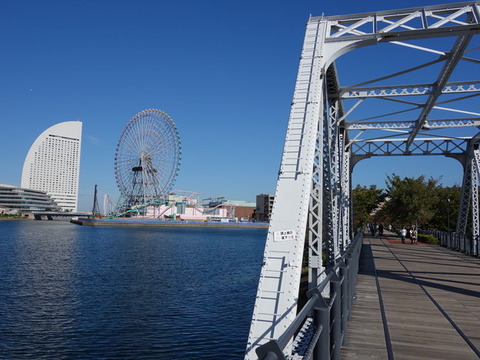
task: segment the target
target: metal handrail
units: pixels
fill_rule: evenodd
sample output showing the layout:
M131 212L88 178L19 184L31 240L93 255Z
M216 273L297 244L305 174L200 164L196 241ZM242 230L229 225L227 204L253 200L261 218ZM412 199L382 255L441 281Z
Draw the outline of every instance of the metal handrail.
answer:
M317 287L307 291L308 300L290 325L278 339L272 340L260 346L256 350L257 355L260 360L286 360L284 351L293 338L300 330L306 319L313 314L313 322L316 326L316 330L309 345L305 359L313 358L319 360L339 359L339 346L335 349L330 349L330 335L334 332L332 340L334 347L345 342L346 336L346 320L349 316L354 296L362 236L363 231L359 230L347 249L336 261L335 266L326 270L325 277ZM341 330L333 331L330 326L330 311L336 302L340 308L340 318L333 318L335 325L341 327ZM331 286L330 296L326 299L322 294L328 286L335 283L342 286ZM322 337L324 341L319 345L324 348L315 350L318 342L322 342ZM324 330L329 331L326 337ZM337 315L339 311L337 307Z
M419 233L422 234L432 235L439 239L441 245L449 249L459 251L474 256L480 256L480 240L478 236L471 235L461 234L454 232L444 232L433 230L420 230Z

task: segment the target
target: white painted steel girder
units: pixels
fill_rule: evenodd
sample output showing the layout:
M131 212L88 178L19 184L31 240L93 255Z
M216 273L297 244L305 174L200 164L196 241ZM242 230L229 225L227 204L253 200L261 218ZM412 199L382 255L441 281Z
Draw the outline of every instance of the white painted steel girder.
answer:
M470 145L468 156L464 164L464 172L462 186L462 193L457 222L456 233L462 235L466 234L468 216L470 208L472 211L472 234L477 240L480 235L479 201L478 200L478 182L480 174L480 151L477 145L472 142Z
M465 235L466 231L468 214L471 199L472 181L472 169L471 162L472 158L469 156L464 166L464 171L462 185L462 191L459 210L458 215L456 227L456 233L460 235Z
M328 191L332 194L329 205L333 210L327 213L334 225L330 229L338 228L338 197L334 188L336 184L340 184L338 172L339 162L338 128L335 115L327 127L335 136L325 135L324 126L326 107L326 69L331 64L339 50L339 46L330 47L325 45L325 38L328 22L316 19L308 22L303 46L280 169L264 255L245 358L256 359L255 349L271 339L277 339L291 323L295 317L299 291L302 260L308 218L310 225L314 226L313 232L309 232L309 236L317 248L312 256L317 262L316 269L322 268L321 259L322 220L325 215L323 211L325 204L324 197L325 173L333 174ZM326 159L323 153L326 149L331 152L325 168ZM309 217L309 210L310 205L314 210ZM342 46L348 46L350 42L344 42ZM328 142L324 148L325 138Z
M347 87L342 89L339 95L342 99L367 98L405 97L406 96L433 95L434 91L434 84L412 84L410 85L402 85L380 86L355 88ZM457 94L476 93L480 92L480 81L468 81L464 82L453 82L445 84L443 88L441 88L441 94Z
M332 222L331 231L339 227L338 216L339 211L336 184L340 184L339 168L340 162L337 116L332 118L325 136L324 127L324 119L326 90L325 79L326 69L350 42L342 42L342 46L326 46L325 39L328 22L319 19L308 22L305 36L281 164L264 255L247 347L245 359L256 359L255 348L273 339L277 339L291 323L295 317L297 304L303 253L308 217L311 227L309 231L310 243L316 246L311 258L316 261L315 269L322 269L321 256L322 222L323 217L325 174L333 174L328 189L330 196L328 217ZM326 168L324 153L326 149L329 154ZM310 205L314 210L309 217L309 210ZM339 252L337 243L334 247L335 253ZM324 148L324 139L328 139L328 144ZM336 134L328 137L329 131Z
M452 50L448 53L448 57L433 86L431 94L428 97L416 122L416 124L407 141L407 147L408 149L415 139L415 138L425 123L429 114L434 107L437 100L442 94L442 90L446 85L448 80L467 47L474 34L467 33L466 34L459 36Z
M323 143L323 132L317 129L317 137L313 167L313 172L311 189L310 193L309 220L307 229L308 233L308 261L309 265L308 284L309 289L321 282L324 268L322 257L323 207L323 166L322 159L323 147L321 147Z
M474 156L471 166L472 166L472 170L471 174L472 178L471 183L472 188L471 191L472 203L471 201L472 209L472 225L473 231L472 235L476 238L480 235L479 212L478 191L479 165Z
M473 36L480 32L479 16L479 1L433 6L359 14L327 17L330 30L327 35L325 41L334 48L338 46L338 53L344 53L354 48L386 42L438 55L438 58L426 63L359 84L341 87L337 94L330 94L331 97L360 100L349 111L353 111L363 100L373 98L415 105L421 110L417 117L411 120L383 121L366 122L361 121L346 123L347 131L388 130L406 130L407 136L405 154L411 152L410 148L421 131L433 129L460 127L477 127L480 114L440 106L439 97L445 95L472 94L464 96L472 96L480 90L479 80L449 81L450 77L460 60L472 63L479 64L480 60L466 57L465 52ZM429 67L440 63L444 63L439 72L431 83L370 86L376 82L384 82L402 74ZM451 49L441 50L426 47L407 41L427 39L437 37L457 37ZM475 116L478 118L437 120L428 118L433 109L457 112ZM400 99L406 96L415 97L415 103ZM352 42L347 46L343 46L342 40Z
M408 150L406 139L386 140L376 139L360 142L353 142L350 146L354 155L352 157L355 159L359 157L384 156L426 155L447 155L462 154L466 152L469 139L463 138L423 138L415 141Z
M351 209L351 168L350 161L351 157L350 152L346 150L345 141L343 136L342 157L341 192L342 206L341 204L342 213L342 217L341 221L342 227L341 251L343 252L347 247L350 243L353 237L351 232L352 228Z
M475 24L479 24L479 1L465 2L443 5L436 5L417 8L411 8L350 15L331 16L327 17L331 30L327 35L325 41L328 42L354 39L373 39L377 41L398 41L428 37L452 36L452 28L461 28L465 31L476 29Z
M346 149L346 144L347 134L344 128L340 126L343 117L340 102L333 100L330 105L328 114L324 118L325 122L324 129L324 151L323 155L324 165L324 182L323 186L324 196L324 216L325 232L323 235L323 239L326 244L328 261L327 266L333 266L335 261L341 254L344 248L349 241L350 203L350 154Z
M473 235L474 239L473 244L473 249L469 249L473 254L478 256L477 250L478 248L477 244L479 240L480 234L480 218L479 201L478 186L478 182L480 175L480 151L478 147L474 147L473 152L473 159L475 171L472 170L472 219Z
M313 22L308 24L306 31L287 132L268 233L247 347L245 359L256 359L255 349L271 339L277 339L292 322L296 315L299 288L308 211L312 184L314 157L317 144L323 97L322 74L324 64L321 47L325 32L325 25Z
M405 129L411 129L415 127L415 121L379 121L377 122L347 122L345 127L349 130L381 130L392 129L396 130ZM430 129L458 128L461 127L480 127L480 117L473 118L453 119L430 120L425 123L423 128Z
M473 235L476 236L480 235L480 231L478 203L478 178L480 169L479 156L480 158L479 150L472 145L470 147L468 156L464 164L464 172L462 186L462 193L457 222L456 233L462 235L466 235L467 222L470 206L471 204L472 214L472 219Z
M246 352L245 359L256 359L255 349L271 340L279 339L296 316L304 243L307 235L309 250L309 286L317 284L322 276L322 241L326 241L329 258L327 266L332 264L350 241L350 217L351 170L357 159L377 155L401 155L419 153L441 153L445 155L464 154L467 140L458 138L416 140L418 132L430 123L427 118L438 97L445 92L478 92L478 82L448 83L449 75L461 57L472 34L480 31L479 1L473 2L352 15L310 18L307 24L276 190ZM421 92L427 98L421 116L401 126L408 127L407 138L399 140L371 139L366 142L349 138L347 117L366 97L364 91L372 97L379 96L388 97L399 91L398 87L385 88L378 93L376 88L361 89L366 83L342 90L338 84L334 62L340 56L356 48L387 42L432 52L436 51L403 42L410 40L457 35L457 41L452 51L438 53L445 64L433 87L431 83L424 89L410 85L403 95L421 95L413 92ZM348 96L360 98L357 104L345 112L342 100ZM378 121L379 126L393 126ZM463 119L448 119L460 123ZM288 347L283 351L288 354Z

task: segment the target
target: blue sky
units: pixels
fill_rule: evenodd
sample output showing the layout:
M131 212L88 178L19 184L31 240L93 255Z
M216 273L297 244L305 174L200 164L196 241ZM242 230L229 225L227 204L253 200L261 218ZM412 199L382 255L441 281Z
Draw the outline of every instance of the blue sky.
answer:
M182 164L174 188L198 192L201 198L220 196L236 200L254 201L257 194L274 192L306 22L310 16L348 14L447 3L452 1L428 1L406 0L400 2L370 1L327 2L316 0L265 0L148 1L144 0L80 1L20 0L0 2L0 65L2 76L0 83L0 141L3 154L0 158L0 183L20 185L22 166L29 147L42 131L59 122L77 120L83 121L79 210L91 210L94 185L98 185L100 197L107 193L115 200L118 196L113 167L115 148L123 128L134 114L149 108L161 109L176 121L182 144ZM353 176L354 184L384 186L386 175L394 172L402 176L441 176L445 185L461 184L462 171L458 162L441 157L417 158L372 158L358 163Z

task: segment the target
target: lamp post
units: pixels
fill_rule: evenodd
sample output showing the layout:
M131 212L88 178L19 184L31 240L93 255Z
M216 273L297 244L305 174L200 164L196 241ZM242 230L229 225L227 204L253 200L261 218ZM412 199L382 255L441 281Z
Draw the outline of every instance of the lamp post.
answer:
M451 198L447 197L447 224L448 232L450 232L450 218L449 214L450 210L450 199Z

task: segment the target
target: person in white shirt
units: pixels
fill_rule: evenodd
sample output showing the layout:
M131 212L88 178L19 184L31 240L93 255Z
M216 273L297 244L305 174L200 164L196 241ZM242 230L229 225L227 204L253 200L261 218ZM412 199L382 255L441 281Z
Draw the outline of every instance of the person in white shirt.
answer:
M402 230L400 232L401 240L402 244L405 243L405 239L407 234L407 229L406 231L405 227L402 227Z
M412 226L412 228L410 232L411 244L417 244L417 231L415 226Z

